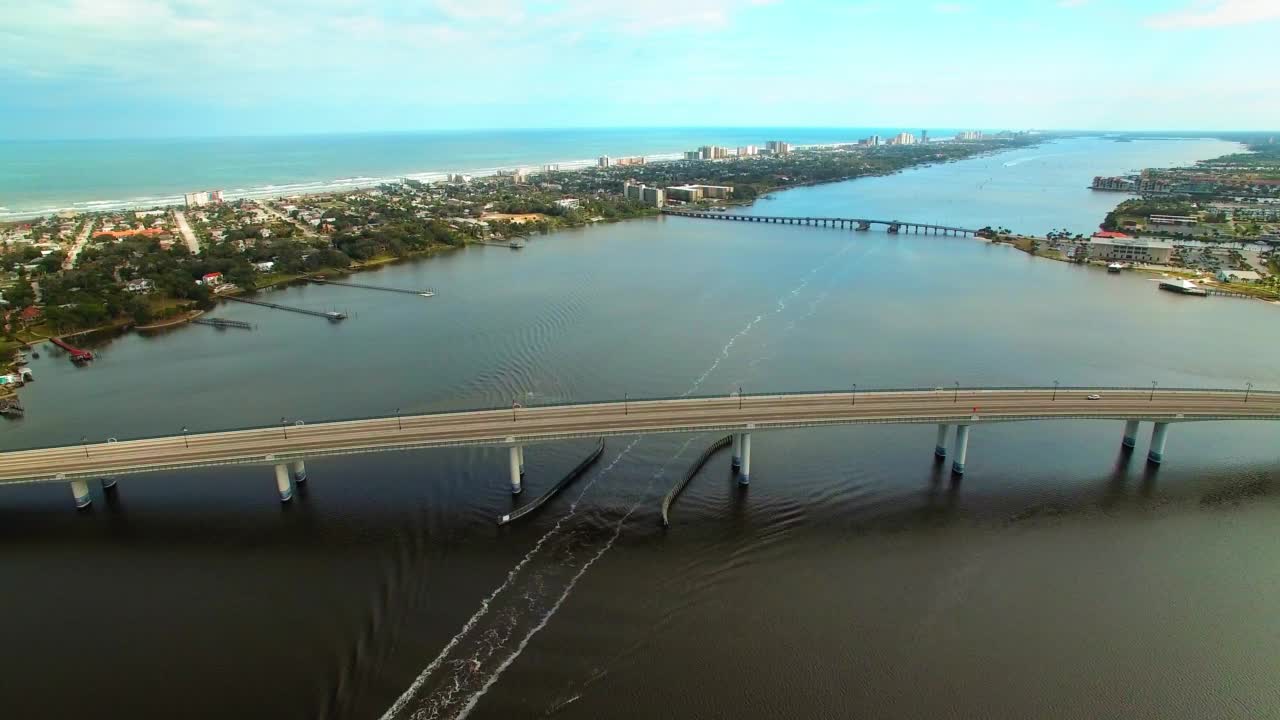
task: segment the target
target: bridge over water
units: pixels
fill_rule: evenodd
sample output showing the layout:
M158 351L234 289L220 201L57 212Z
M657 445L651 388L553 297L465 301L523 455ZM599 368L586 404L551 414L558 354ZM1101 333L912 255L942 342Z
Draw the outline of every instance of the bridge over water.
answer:
M0 453L0 483L69 482L78 506L90 504L87 481L100 478L108 488L121 475L225 465L273 466L281 499L291 499L295 483L306 480L306 459L347 454L463 446L507 447L512 491L520 493L525 445L606 436L719 431L733 434L734 460L744 484L750 479L752 433L772 430L846 424L937 424L936 455L950 457L955 474L964 474L970 432L986 423L1053 420L1099 420L1124 422L1122 442L1127 449L1136 446L1140 422L1152 422L1148 460L1161 463L1171 423L1222 420L1280 420L1280 391L1130 388L949 388L701 397L600 402L448 412L263 427L53 447Z
M823 227L846 228L861 231L868 231L874 225L884 226L889 233L915 233L962 236L974 236L979 230L952 226L894 220L885 220L854 218L824 217L772 216L706 211L669 209L662 209L663 214L675 216L715 220L815 226Z

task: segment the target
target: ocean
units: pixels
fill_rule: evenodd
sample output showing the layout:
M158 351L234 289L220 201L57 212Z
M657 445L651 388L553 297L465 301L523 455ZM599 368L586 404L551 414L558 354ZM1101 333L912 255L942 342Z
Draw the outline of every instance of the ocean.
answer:
M277 196L366 187L400 178L434 180L454 172L483 174L506 168L559 164L563 170L594 163L600 155L671 158L705 143L733 147L779 139L800 145L854 141L872 134L892 135L903 129L875 128L626 128L592 129L503 130L214 138L41 141L0 141L0 222L68 210L89 211L182 203L183 192L223 188L227 199ZM931 137L951 136L955 130L929 129Z

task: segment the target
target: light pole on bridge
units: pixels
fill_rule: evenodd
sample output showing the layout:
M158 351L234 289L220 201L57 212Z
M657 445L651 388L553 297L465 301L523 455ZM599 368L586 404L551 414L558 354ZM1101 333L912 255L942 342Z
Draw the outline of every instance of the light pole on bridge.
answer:
M852 389L851 406L856 406L856 398L857 384L853 382Z
M84 451L85 457L88 458L89 456L89 452L87 448L87 436L82 436L82 447Z
M1158 384L1154 379L1151 383L1151 392L1149 396L1149 402L1153 401L1154 395L1155 390Z
M1245 395L1244 402L1248 402L1249 395L1253 387L1253 382L1246 382L1246 391Z
M629 415L629 409L628 405L629 401L629 394L624 391L624 415Z
M398 431L402 431L402 423L400 415L401 410L398 406L395 411L398 429Z
M189 449L188 436L187 437L188 430L187 426L183 426L182 428L184 443L184 447Z
M1052 401L1056 401L1056 395L1059 385L1059 381L1055 379L1054 384L1054 388L1053 395L1051 399Z
M282 430L284 435L284 439L288 439L287 430L287 419L282 416L281 421Z
M958 402L958 398L959 382L955 380L954 384L953 399L953 403Z
M738 409L741 410L742 408L743 391L741 385L738 388L738 394L739 404Z

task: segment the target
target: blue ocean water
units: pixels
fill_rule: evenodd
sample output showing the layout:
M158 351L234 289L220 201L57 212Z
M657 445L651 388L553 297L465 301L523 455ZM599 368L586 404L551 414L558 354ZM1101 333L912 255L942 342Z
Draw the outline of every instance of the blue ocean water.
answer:
M184 191L221 188L229 198L293 194L371 185L403 176L429 180L448 172L481 172L505 167L584 164L601 155L672 155L703 144L760 145L772 139L804 144L853 141L871 134L892 135L907 128L651 128L502 130L171 139L0 141L0 221L68 209L87 210L180 203ZM930 136L943 137L955 133L950 129L929 129Z

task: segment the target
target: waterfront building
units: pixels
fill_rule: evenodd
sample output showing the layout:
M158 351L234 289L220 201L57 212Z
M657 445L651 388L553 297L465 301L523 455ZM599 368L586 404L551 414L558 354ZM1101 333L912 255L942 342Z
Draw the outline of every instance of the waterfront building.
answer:
M185 206L189 208L203 206L212 203L219 203L223 202L223 190L208 190L188 193L184 193Z
M580 207L580 200L573 198L564 198L555 201L555 205L563 209L568 210L576 209Z
M624 196L629 200L660 208L665 204L665 192L662 188L648 186L643 184L638 184L629 180L624 182Z
M689 185L667 187L665 191L666 198L688 202L697 202L704 199L728 199L732 194L733 190L732 186Z
M560 170L560 164L544 164L541 169L545 172L556 172Z
M224 281L222 273L218 272L212 272L204 275L197 283L206 287L215 288L223 284Z
M929 142L927 130L922 129L920 137L920 144L926 144Z
M1137 190L1138 184L1137 179L1126 177L1113 177L1095 176L1091 185L1092 189L1113 191L1130 192Z
M611 157L607 155L603 155L598 158L597 165L600 168L608 168L611 164Z
M962 131L954 138L959 141L979 141L983 139L983 131Z
M745 146L739 146L736 150L737 157L749 157L758 155L758 147L754 145L749 145Z
M698 150L694 150L692 151L686 151L684 154L684 158L686 161L695 160L700 160L700 155Z
M766 151L773 155L785 155L789 154L793 151L794 147L792 144L784 141L773 140L766 143Z
M1104 234L1100 233L1092 238L1089 247L1089 259L1160 264L1167 264L1171 261L1174 249L1172 243L1134 239L1115 233Z
M644 156L632 156L630 157L624 157L616 159L613 163L616 166L626 166L643 165L647 162Z
M1221 282L1256 282L1262 279L1262 275L1256 271L1234 270L1219 269L1216 274L1217 279Z
M913 134L905 132L901 132L889 141L889 144L894 145L912 145L916 144L916 138Z

